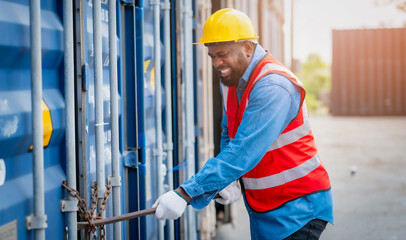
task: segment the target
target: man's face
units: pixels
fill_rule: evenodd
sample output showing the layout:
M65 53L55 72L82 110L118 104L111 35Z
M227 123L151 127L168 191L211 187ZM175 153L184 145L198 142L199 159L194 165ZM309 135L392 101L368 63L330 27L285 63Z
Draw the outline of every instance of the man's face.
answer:
M237 43L233 42L227 43L212 44L208 45L208 54L212 59L212 64L219 72L221 79L222 83L227 86L237 86L240 79L249 65L251 58L250 43L244 42Z

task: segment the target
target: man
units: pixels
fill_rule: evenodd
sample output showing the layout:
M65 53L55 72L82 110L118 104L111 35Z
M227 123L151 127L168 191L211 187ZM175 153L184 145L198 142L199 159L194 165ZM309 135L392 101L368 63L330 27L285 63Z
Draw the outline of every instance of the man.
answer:
M175 219L183 215L188 201L195 208L204 208L218 193L222 198L220 202L227 204L238 199L235 181L240 180L245 203L250 219L251 239L318 239L328 222L333 222L332 199L328 175L319 158L310 126L305 101L305 91L300 81L285 67L254 41L258 38L255 32L251 21L245 14L233 9L222 9L213 14L205 23L200 43L208 47L208 53L212 60L213 66L219 71L221 78L221 87L225 112L222 123L221 151L217 157L208 160L201 170L178 188L160 196L154 205L157 207L156 216L161 219Z

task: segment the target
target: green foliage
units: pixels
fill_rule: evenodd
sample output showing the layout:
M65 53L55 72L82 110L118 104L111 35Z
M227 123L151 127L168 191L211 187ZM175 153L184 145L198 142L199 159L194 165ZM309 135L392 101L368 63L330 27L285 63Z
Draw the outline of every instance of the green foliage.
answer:
M308 107L309 111L313 112L317 111L322 107L328 105L328 96L330 92L331 86L331 75L330 66L324 62L318 54L310 54L305 62L301 64L301 71L297 75L302 82L305 88L306 92L306 100ZM321 93L325 94L322 97ZM326 98L326 94L327 92L327 100Z
M319 107L320 107L320 103L319 102L314 94L306 94L306 102L308 110L308 111L312 112L316 112Z

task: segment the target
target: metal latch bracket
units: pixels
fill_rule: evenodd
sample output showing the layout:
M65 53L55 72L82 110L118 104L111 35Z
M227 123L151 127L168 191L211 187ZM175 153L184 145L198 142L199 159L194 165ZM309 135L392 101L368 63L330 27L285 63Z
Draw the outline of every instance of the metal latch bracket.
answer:
M38 216L30 215L28 216L26 216L26 226L27 230L40 229L44 229L48 227L47 224L47 215Z
M72 200L62 200L60 201L61 211L64 212L74 212L78 211L78 200L76 199Z

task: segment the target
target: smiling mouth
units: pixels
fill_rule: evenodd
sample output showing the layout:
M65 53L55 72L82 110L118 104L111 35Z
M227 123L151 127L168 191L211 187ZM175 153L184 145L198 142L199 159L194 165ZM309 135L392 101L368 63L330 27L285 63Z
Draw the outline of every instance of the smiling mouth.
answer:
M222 77L226 77L230 74L231 70L231 68L225 68L227 69L223 69L219 70L220 73Z

